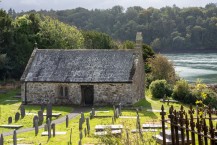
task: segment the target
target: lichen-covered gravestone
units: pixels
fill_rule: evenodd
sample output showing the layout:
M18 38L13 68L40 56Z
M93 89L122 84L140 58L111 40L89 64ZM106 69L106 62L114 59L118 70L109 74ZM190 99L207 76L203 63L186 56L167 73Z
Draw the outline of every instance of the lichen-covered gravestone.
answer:
M82 119L80 117L79 122L79 130L82 130Z
M8 124L11 124L12 122L12 117L8 117Z
M81 118L83 124L85 121L84 113L82 111L81 114Z
M43 115L43 111L41 110L39 111L38 112L38 120L39 124L42 124L44 119Z
M51 138L51 123L49 117L47 121L48 134L48 139Z
M47 106L47 120L49 118L51 121L52 117L52 104L50 102Z
M53 131L53 137L55 137L55 132L56 134L55 129L56 131L55 127L55 123L53 123L52 122L51 127Z
M37 115L36 114L33 118L33 127L35 127L35 121L37 120L38 123L38 119L39 120Z
M86 118L86 122L87 130L88 136L90 132L90 127L89 118Z
M21 117L24 118L25 116L25 108L22 104L20 110L21 114Z
M35 136L39 135L38 134L39 129L38 126L38 119L33 120L36 122L34 122L35 132Z
M20 113L18 111L15 115L15 122L17 122L20 118Z

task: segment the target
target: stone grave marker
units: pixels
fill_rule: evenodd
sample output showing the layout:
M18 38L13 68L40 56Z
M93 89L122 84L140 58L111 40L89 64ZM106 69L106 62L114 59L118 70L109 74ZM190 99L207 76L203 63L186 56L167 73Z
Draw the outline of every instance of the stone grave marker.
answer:
M69 118L68 120L68 115L66 115L66 128L68 128L68 124Z
M115 111L116 118L119 118L119 109L117 107Z
M81 130L79 136L81 141L83 138L83 134Z
M37 115L36 114L33 118L33 127L35 127L35 121L37 120L38 123L38 119L39 120Z
M41 111L44 112L45 106L43 103L41 106Z
M36 122L34 122L35 132L35 136L39 135L38 134L39 129L38 126L38 119L33 120Z
M119 114L121 117L122 113L122 106L120 102L118 108L119 110Z
M86 125L88 136L90 132L90 125L89 118L86 118Z
M47 121L48 134L48 139L51 138L51 123L49 117Z
M20 113L18 111L15 115L15 122L17 122L20 118Z
M3 134L1 134L0 139L0 145L3 145L4 143L4 139Z
M12 122L12 117L8 117L8 124L11 124Z
M44 119L43 115L43 111L41 110L39 110L38 113L38 120L39 124L42 124Z
M44 127L44 131L47 131L48 129L47 124L45 124Z
M83 124L85 121L84 113L82 111L81 114L81 118Z
M82 130L82 119L80 117L79 122L79 130Z
M13 135L13 145L17 145L17 135L16 130L14 130Z
M49 118L51 121L52 117L52 104L50 102L47 106L47 120Z
M22 104L20 110L21 114L21 118L24 118L26 114L25 113L25 108Z
M53 123L52 122L51 127L53 131L53 136L54 138L56 133L55 130L56 130L55 127L55 123Z

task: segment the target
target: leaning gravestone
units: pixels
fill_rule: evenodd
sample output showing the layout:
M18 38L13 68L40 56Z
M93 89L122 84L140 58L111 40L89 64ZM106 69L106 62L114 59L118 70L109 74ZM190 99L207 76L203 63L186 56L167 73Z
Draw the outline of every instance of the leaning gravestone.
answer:
M52 122L51 127L53 131L53 137L55 137L55 132L56 134L55 129L56 131L55 127L55 123L53 123Z
M89 118L86 118L86 122L87 130L88 136L90 132L90 127Z
M17 145L17 135L16 130L14 130L13 135L13 145Z
M35 125L36 119L38 123L38 119L39 120L37 115L36 114L33 118L33 127L35 127Z
M21 114L21 118L24 118L25 116L25 109L23 105L22 104L20 110Z
M42 124L44 119L43 115L43 111L41 110L39 111L38 112L38 120L39 124Z
M0 139L0 145L3 145L4 143L4 139L3 134L1 134Z
M82 119L80 117L79 122L79 130L82 130Z
M51 121L52 117L52 104L50 102L47 106L47 120L49 118Z
M34 122L35 132L35 136L39 135L38 134L39 129L38 126L38 119L33 120L36 122Z
M12 122L12 117L9 117L8 120L8 124L11 124Z
M18 111L15 115L15 122L17 122L20 118L20 113Z

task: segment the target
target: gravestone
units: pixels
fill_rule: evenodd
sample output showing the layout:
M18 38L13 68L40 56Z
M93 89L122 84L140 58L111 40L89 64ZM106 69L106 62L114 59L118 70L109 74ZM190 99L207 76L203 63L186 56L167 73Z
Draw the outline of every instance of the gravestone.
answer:
M116 118L119 118L119 109L117 107L115 111Z
M21 118L24 118L25 116L25 109L23 105L22 104L20 110L21 114Z
M37 115L36 114L33 118L33 127L35 127L35 121L37 120L38 123L38 119L39 120Z
M41 111L44 112L45 106L43 103L41 106Z
M54 138L56 133L55 130L56 130L55 127L55 123L53 123L52 122L51 127L53 131L53 136Z
M81 141L83 137L82 131L81 130L79 136L80 138Z
M95 109L93 107L92 109L91 113L92 111L92 115L94 118L95 114Z
M11 124L12 122L12 117L8 117L8 124Z
M82 130L82 119L80 117L79 122L79 130Z
M86 122L87 130L88 136L90 132L90 125L89 118L86 118Z
M81 118L83 124L85 121L84 114L85 113L81 112Z
M0 139L0 145L3 145L4 143L4 139L3 134L1 134Z
M81 142L81 140L79 140L78 143L78 145L82 145Z
M114 104L113 107L114 119L116 119L116 112Z
M68 120L68 115L66 115L66 128L68 128L68 124L69 118Z
M114 117L112 117L112 124L114 124Z
M38 112L38 120L39 124L42 124L44 119L43 115L43 111L41 110L39 111Z
M48 129L47 124L45 124L44 127L44 131L47 131Z
M20 113L18 111L15 115L15 122L17 122L20 118Z
M48 139L51 138L51 123L49 117L47 121L48 134Z
M34 122L35 132L35 136L39 135L38 134L39 129L38 126L38 119L33 120L36 122Z
M47 106L47 120L49 118L51 121L52 117L52 104L50 102Z
M119 110L119 114L121 117L122 113L122 106L120 102L118 108Z
M17 135L16 130L14 130L13 135L13 145L17 145Z

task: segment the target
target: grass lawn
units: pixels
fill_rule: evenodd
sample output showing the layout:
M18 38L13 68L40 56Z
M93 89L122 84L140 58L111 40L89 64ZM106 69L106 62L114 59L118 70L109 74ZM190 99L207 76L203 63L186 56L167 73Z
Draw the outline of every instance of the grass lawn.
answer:
M130 132L129 133L129 139L132 145L136 144L140 144L155 145L156 143L152 136L153 135L158 134L160 130L157 132L144 132L143 135L144 142L142 142L138 133L132 134L131 130L136 128L136 119L128 119L120 118L116 120L115 124L122 124L124 127L123 132L121 136L108 136L98 137L94 135L95 130L95 126L100 124L101 125L112 124L112 117L107 118L95 118L90 120L90 125L91 129L90 131L90 135L82 139L82 144L97 144L101 143L110 144L127 144L126 135L126 131ZM39 143L43 144L56 145L56 144L61 145L65 145L69 143L70 137L70 131L72 128L72 144L77 145L79 140L79 133L80 133L78 125L80 115L75 118L69 121L69 126L67 129L64 123L56 125L56 131L64 131L68 134L64 135L59 135L48 140L48 137L40 135L45 130L40 129L39 133L36 137L34 131L18 134L17 137L21 139L18 143L27 144L39 144ZM160 122L161 117L159 112L148 112L147 109L151 109L160 110L163 103L156 99L151 98L150 94L147 91L146 95L146 99L143 99L139 102L135 104L135 107L139 106L143 106L143 110L138 112L141 120L141 124L148 123L155 123ZM96 113L99 115L104 115L113 116L113 109L111 106L104 107L94 108L97 110L110 111L107 113ZM183 105L185 110L189 109L188 105L172 103L171 102L168 106L165 102L164 106L168 116L169 106L172 104L176 110L180 109L180 105ZM122 116L136 116L136 111L128 108L123 108L122 112ZM14 114L16 112L20 104L14 103L16 104L5 104L8 108L16 108L12 110ZM12 144L12 136L6 136L5 139L5 144ZM29 111L34 112L38 109L36 105L27 107ZM71 108L64 108L62 111L63 115L69 112ZM29 120L33 121L30 119L25 119L27 120L25 127L31 126L33 124L27 121ZM85 117L89 117L89 112L85 112ZM11 95L16 92L11 92L11 94L8 94L8 98ZM84 123L82 128L86 128L86 123ZM10 116L9 110L5 115ZM57 111L59 112L62 110L60 109ZM21 123L22 119L19 123Z
M27 115L22 119L21 119L16 122L15 121L15 116L16 112L20 112L19 108L20 108L21 103L21 99L13 98L16 94L20 92L20 90L18 89L16 90L11 90L9 91L5 94L0 94L0 125L7 124L8 124L8 117L10 117L11 116L13 120L12 124L16 124L23 125L22 129L23 128L27 128L32 127L33 123L32 125L34 115ZM60 117L65 115L72 111L72 107L56 106L52 106L53 112L57 112L62 114ZM36 113L40 110L40 106L34 105L25 105L26 114L27 113ZM0 133L11 131L13 129L0 128ZM7 101L9 100L19 100L17 101ZM55 119L57 118L52 118ZM46 113L46 110L45 111Z

